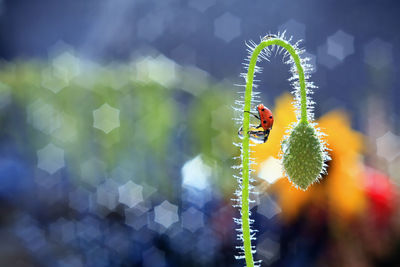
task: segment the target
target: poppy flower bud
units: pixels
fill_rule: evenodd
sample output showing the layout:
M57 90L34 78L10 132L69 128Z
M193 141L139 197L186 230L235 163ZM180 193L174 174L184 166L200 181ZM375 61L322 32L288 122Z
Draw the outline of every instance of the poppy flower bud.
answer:
M286 174L291 181L302 190L306 190L309 186L320 178L322 173L325 171L325 166L324 162L326 157L324 143L321 141L315 128L310 123L299 122L291 131L291 132L287 139L282 142L282 146L283 156L282 155L283 166Z

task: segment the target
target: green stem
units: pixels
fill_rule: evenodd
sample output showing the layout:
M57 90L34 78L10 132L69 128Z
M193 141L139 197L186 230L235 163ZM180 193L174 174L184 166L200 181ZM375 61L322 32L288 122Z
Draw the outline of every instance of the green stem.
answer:
M307 103L304 72L298 53L292 45L285 41L280 39L271 38L260 43L254 50L251 57L248 68L245 95L245 100L243 124L243 130L244 136L242 142L243 155L242 168L242 197L241 201L242 205L241 209L242 227L246 267L254 267L254 262L252 253L251 242L249 214L249 168L250 170L249 161L249 136L248 132L249 130L251 101L252 90L255 68L259 54L265 48L271 45L278 45L288 51L295 63L299 77L301 105L301 123L308 123L307 116Z

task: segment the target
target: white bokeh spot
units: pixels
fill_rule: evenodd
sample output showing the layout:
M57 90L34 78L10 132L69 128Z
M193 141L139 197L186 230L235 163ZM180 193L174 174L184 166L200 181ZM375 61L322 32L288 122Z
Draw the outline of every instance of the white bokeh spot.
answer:
M317 51L317 60L318 64L322 65L330 69L333 69L338 66L341 62L338 58L328 54L328 48L327 43L323 43L325 44L318 46Z
M389 162L394 160L396 157L400 155L400 136L396 135L389 131L387 133L380 137L376 139L377 151L378 156L385 158Z
M200 211L192 207L190 207L190 208L183 212L181 216L182 223L182 227L192 232L193 233L204 226L204 214Z
M143 192L143 187L132 182L133 181L128 181L127 183L123 185L118 188L119 194L119 202L126 205L130 208L131 208L143 201L143 197L142 190Z
M270 156L270 157L261 163L260 168L258 175L258 177L266 181L271 184L273 183L280 178L283 177L283 173L282 168L283 170L282 164L280 160Z
M65 166L64 155L64 150L50 143L43 148L38 150L37 152L38 162L38 168L39 168L46 171L50 174L53 174Z
M54 74L54 69L52 68L47 68L42 71L41 76L42 76L41 85L45 88L51 91L56 94L62 90L64 88L68 86L68 82L67 82Z
M212 169L207 165L203 161L200 155L191 160L186 162L182 168L183 184L184 187L187 186L196 188L200 190L203 190L209 187L209 179L212 173Z
M103 131L107 134L116 128L120 127L120 122L119 115L120 111L117 109L110 106L109 104L105 103L99 108L93 111L93 115L94 119L93 127L94 127Z
M215 36L216 36L228 43L237 37L240 36L241 32L241 22L240 18L237 17L228 12L226 12L219 17L215 19L214 24L214 32Z
M267 195L263 195L259 200L259 204L257 207L257 213L258 213L264 216L269 219L273 218L274 216L278 214L282 211L280 207L271 197Z
M393 61L393 48L392 44L389 43L382 40L378 38L375 38L364 46L364 61L369 65L376 68L380 69L391 65Z
M327 53L341 61L342 61L348 56L354 53L354 37L351 35L339 30L334 34L328 37L327 40Z
M279 258L280 254L280 246L279 242L277 242L268 237L265 234L259 237L259 241L257 245L257 252L265 263L268 265L275 261Z
M73 51L64 51L55 58L53 59L52 64L54 68L54 70L53 74L68 83L70 80L79 75L80 71L80 62L78 58L73 54Z
M30 104L27 108L27 122L33 126L36 129L46 134L51 134L62 126L62 116L58 110L51 105L46 103L42 99L38 99Z
M140 59L135 63L136 71L136 78L141 81L146 82L153 81L167 88L173 87L178 81L177 76L179 69L178 65L174 62L166 57L162 55L158 55L158 56L154 58L149 56L148 57L144 57Z
M168 228L173 224L179 221L178 211L178 207L177 206L170 203L168 201L164 201L159 205L154 208L154 215L155 213L154 221L162 225L166 228Z

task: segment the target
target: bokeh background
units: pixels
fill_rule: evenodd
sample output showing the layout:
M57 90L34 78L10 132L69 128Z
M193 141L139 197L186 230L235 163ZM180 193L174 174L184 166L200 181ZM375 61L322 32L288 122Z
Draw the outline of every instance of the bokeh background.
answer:
M262 64L264 72L258 76L262 102L274 110L275 124L268 143L254 147L256 186L252 213L257 231L257 258L263 261L263 266L400 266L400 215L398 189L400 178L400 79L398 63L400 59L399 19L400 5L395 1L331 1L303 0L299 1L181 0L68 0L0 0L0 266L243 266L244 262L233 257L238 254L234 217L240 216L231 199L237 186L232 166L238 163L239 150L231 143L238 142L233 105L243 80L239 78L246 53L245 41L257 40L265 34L285 30L295 41L302 39L315 70L311 79L319 86L313 97L316 103L315 115L332 150L327 175L307 192L295 190L283 176L278 159L280 141L287 127L295 118L291 104L288 67L279 55Z

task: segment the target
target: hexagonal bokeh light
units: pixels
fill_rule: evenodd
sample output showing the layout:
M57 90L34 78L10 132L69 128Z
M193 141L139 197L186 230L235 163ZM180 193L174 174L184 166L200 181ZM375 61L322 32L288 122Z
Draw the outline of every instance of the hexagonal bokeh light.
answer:
M259 237L259 241L257 247L257 249L258 253L265 263L265 264L270 265L270 264L278 259L280 255L280 243L272 239L267 235L263 235Z
M325 43L317 47L317 60L318 64L322 65L330 69L333 69L337 67L341 62L338 58L328 54L328 47L326 43Z
M280 160L271 156L263 162L261 163L259 172L258 173L258 177L266 181L271 184L275 182L278 179L285 176L284 175L282 169L282 165Z
M181 218L182 216L182 227L192 232L196 232L196 231L204 226L204 214L200 211L192 207L190 207L190 208L183 212Z
M143 187L136 184L131 181L128 181L127 183L123 185L118 188L119 194L119 202L126 205L130 208L134 207L134 206L143 201L143 194L142 196Z
M178 211L178 207L177 206L170 203L168 201L164 201L159 205L154 208L154 214L155 216L154 221L162 225L166 228L168 228L173 224L179 221Z
M48 172L49 174L53 174L57 171L65 166L64 155L64 150L58 147L51 143L40 149L37 152L38 162L37 167Z
M36 129L46 134L51 134L62 126L62 117L59 111L52 105L47 103L40 98L28 105L26 110L27 114L27 122L33 126Z
M260 202L258 206L257 207L257 213L258 213L269 219L271 219L282 211L278 204L268 195L262 195L264 196L260 196Z
M202 190L206 189L209 185L209 181L208 181L211 175L211 168L203 162L203 161L200 155L198 155L198 156L191 160L185 163L182 169L183 182L183 186L187 187L187 186L196 188L200 190Z
M370 66L380 69L391 65L393 61L393 47L391 43L386 42L379 38L374 38L373 40L367 43L364 47L364 61Z
M214 35L228 43L237 37L240 36L241 32L241 19L228 12L227 12L215 19L214 24Z
M327 38L327 53L341 61L342 61L348 56L354 53L354 37L351 35L342 31L343 30L339 30L339 31L332 35Z
M109 133L116 128L120 126L119 112L120 113L119 109L118 109L111 107L108 103L104 103L102 106L97 109L93 111L94 122L93 123L93 127L103 131L103 132L107 134Z
M400 155L400 136L396 135L389 131L387 133L380 137L376 139L377 150L377 154L382 157L386 159L387 161L391 161L395 159L396 157Z

